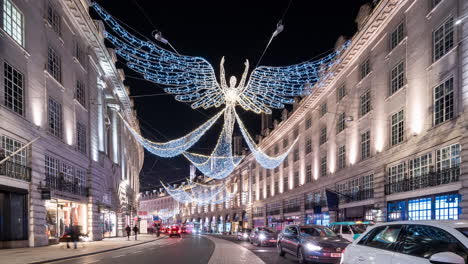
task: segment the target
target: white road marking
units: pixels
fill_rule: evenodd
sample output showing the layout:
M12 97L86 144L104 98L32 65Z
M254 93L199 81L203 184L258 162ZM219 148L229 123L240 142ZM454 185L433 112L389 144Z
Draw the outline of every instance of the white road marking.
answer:
M101 261L100 259L98 260L85 262L85 264L95 263Z
M126 256L125 254L123 255L118 255L111 258L117 258L121 257Z
M134 251L136 252L132 252L132 254L136 254L141 252L143 251Z

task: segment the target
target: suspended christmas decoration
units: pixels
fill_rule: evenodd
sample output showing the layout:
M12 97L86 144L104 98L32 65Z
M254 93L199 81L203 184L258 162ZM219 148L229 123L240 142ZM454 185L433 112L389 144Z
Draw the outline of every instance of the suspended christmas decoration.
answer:
M239 106L248 111L252 111L258 114L262 113L271 114L272 110L284 108L285 104L293 104L295 96L304 96L310 94L312 87L316 86L331 76L329 69L339 61L338 56L345 50L349 43L344 44L341 48L318 60L305 62L291 66L279 67L260 66L254 69L248 79L249 67L249 60L245 61L245 68L240 80L232 75L227 83L224 67L224 56L221 60L219 84L216 78L212 65L202 58L182 55L168 51L156 45L152 42L139 39L127 31L96 3L92 5L113 33L105 32L105 36L115 47L115 52L126 61L127 66L131 69L142 74L145 79L161 85L166 85L165 92L175 95L175 99L182 102L190 103L193 109L201 108L206 109L224 105L224 109L204 124L184 137L164 143L158 143L150 141L144 138L126 123L135 137L147 150L156 155L164 157L171 157L182 154L205 175L217 179L228 177L243 158L232 154L232 138L234 123L238 121L243 136L250 150L259 164L264 167L270 169L277 167L281 164L293 148L294 144L283 153L275 157L270 157L256 145L236 111L234 107ZM224 113L224 125L216 146L210 156L187 152L219 118ZM169 193L181 200L193 200L194 196L178 189L165 188Z

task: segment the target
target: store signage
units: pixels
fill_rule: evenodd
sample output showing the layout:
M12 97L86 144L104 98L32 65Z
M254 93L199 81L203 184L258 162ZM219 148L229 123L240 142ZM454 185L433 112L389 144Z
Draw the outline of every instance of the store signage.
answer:
M51 198L51 191L49 190L41 190L41 199L44 200L50 200Z

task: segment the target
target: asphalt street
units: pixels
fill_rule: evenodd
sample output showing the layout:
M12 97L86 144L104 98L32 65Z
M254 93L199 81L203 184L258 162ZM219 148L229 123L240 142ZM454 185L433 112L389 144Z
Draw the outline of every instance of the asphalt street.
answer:
M154 263L168 263L181 264L208 263L215 247L214 243L208 239L200 236L184 235L180 238L166 238L140 245L113 251L87 256L75 258L67 260L52 262L55 263L80 264L89 264L93 263L104 264L112 264L123 263L127 264Z
M298 263L296 258L292 256L287 254L283 257L280 257L277 252L276 247L272 246L266 247L267 246L259 247L251 244L247 241L238 241L236 237L232 236L215 236L215 237L231 241L248 249L254 253L266 263L269 264L287 264Z

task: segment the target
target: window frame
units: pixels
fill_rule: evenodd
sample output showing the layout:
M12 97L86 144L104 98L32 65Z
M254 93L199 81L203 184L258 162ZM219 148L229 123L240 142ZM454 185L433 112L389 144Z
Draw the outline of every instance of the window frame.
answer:
M368 89L360 96L359 109L359 116L362 117L369 113L372 110L371 93L370 89Z
M346 128L346 114L347 113L343 112L338 115L338 118L336 126L336 134L338 134L345 130Z
M406 29L404 21L403 21L399 23L389 35L390 49L391 52L393 50L404 40L406 32Z
M338 160L337 158L338 164L338 169L342 169L346 168L346 145L344 144L338 147Z
M370 74L371 70L370 64L370 60L371 59L367 58L359 65L359 72L360 80L362 80Z
M19 115L24 117L26 115L25 110L25 105L26 89L27 85L26 84L25 75L20 71L12 65L5 61L4 60L3 79L4 88L3 93L4 93L3 98L3 105L8 109ZM11 74L12 78L10 80L7 76ZM11 87L6 84L11 82ZM9 72L7 73L8 69L11 69L11 73ZM21 77L21 79L17 78L16 79L17 75ZM11 93L9 95L8 93L11 89ZM21 100L18 100L18 97L21 97ZM18 91L22 91L21 92L20 96ZM20 81L21 85L18 85ZM10 106L7 102L11 104Z
M405 116L405 112L404 109L402 109L396 112L395 112L390 115L390 144L391 146L395 146L404 142L405 140L406 135L405 131L406 127L405 120L406 120ZM395 118L396 123L394 123L394 116ZM393 133L396 132L396 135Z
M390 80L389 81L390 87L389 92L389 96L391 96L396 93L400 90L405 87L406 83L406 64L404 60L402 60L395 64L394 64L390 71L389 76Z
M319 141L319 145L323 145L324 144L328 141L327 132L327 127L328 126L324 125L322 127L321 125L320 132Z
M47 110L48 120L48 133L58 138L63 139L63 107L61 103L49 96L48 101L48 106ZM52 106L60 111L57 113L53 113L51 111L51 106ZM51 120L53 118L54 118L54 122L53 122L56 127L54 128L50 126L52 125ZM54 115L54 117L52 117L52 113Z
M1 20L2 29L12 40L23 48L25 48L25 18L24 14L20 8L11 0L3 0L2 7L2 22ZM18 21L14 21L13 16L14 16L13 11L20 15L20 20L21 24L15 23ZM7 29L5 23L7 17L10 18L10 29ZM7 3L10 4L10 15L8 15L5 9ZM14 33L14 31L17 31L18 27L19 27L21 35L19 41L18 38L17 33Z
M434 126L442 124L455 118L456 110L455 87L455 83L454 76L449 76L451 77L446 78L436 86L433 89L433 94L432 92L433 98L433 122ZM437 105L441 100L443 105L441 112L440 110L439 114L442 118L438 118L436 113L437 109ZM443 89L443 95L436 99L436 89L439 88ZM447 110L448 99L452 100L450 105L452 108ZM448 92L446 92L447 86L451 86L451 90ZM447 112L448 110L451 116L447 117Z
M432 62L436 62L450 52L456 45L456 39L455 18L452 16L450 16L447 18L432 31L432 38L431 42L432 54ZM436 34L439 30L443 31L441 39L436 42ZM451 44L449 48L447 48L447 41L446 39L448 35L448 33L451 34L451 38L450 44ZM436 44L441 44L441 48L443 51L439 54L437 54L437 51ZM447 23L448 23L451 22L451 27L448 29L446 29ZM439 49L440 51L440 46Z
M371 157L371 137L370 130L367 130L360 134L360 148L361 160L363 160L367 159ZM366 137L365 142L363 139L364 134ZM364 151L364 142L365 144L365 152ZM364 156L363 153L364 153L366 154Z

